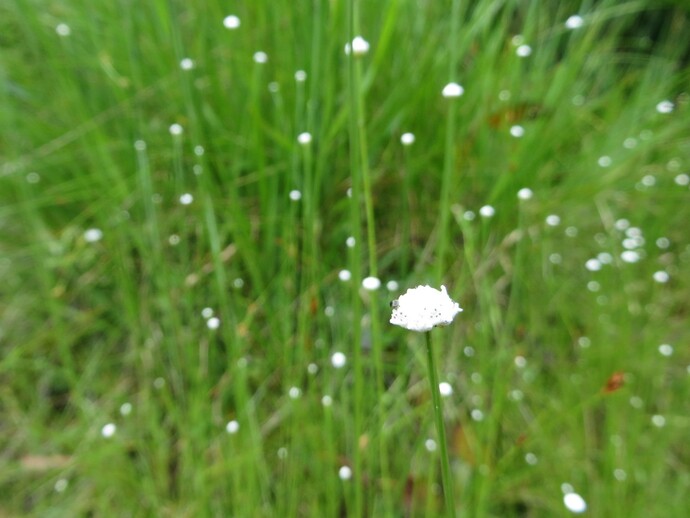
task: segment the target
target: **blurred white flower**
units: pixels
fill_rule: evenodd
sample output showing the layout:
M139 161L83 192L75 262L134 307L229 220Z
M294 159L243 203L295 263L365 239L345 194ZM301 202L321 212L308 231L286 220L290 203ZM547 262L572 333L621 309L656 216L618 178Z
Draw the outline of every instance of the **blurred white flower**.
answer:
M564 495L563 500L564 504L568 510L572 512L577 514L582 513L587 509L587 505L583 497L578 494L573 492L569 492Z
M182 126L177 123L173 123L169 128L170 134L174 136L180 136L183 132L184 131Z
M605 155L600 157L597 161L598 165L601 167L608 167L612 164L612 160L610 156Z
M268 56L265 52L261 51L258 51L254 53L253 58L254 62L258 63L259 64L265 64L268 60Z
M364 38L360 36L356 36L352 41L352 43L346 43L345 48L345 54L349 55L352 52L356 56L360 56L366 54L369 50L370 46L368 42Z
M228 29L233 30L239 28L239 27L241 23L239 18L235 15L229 15L224 18L223 23L224 27Z
M447 397L453 394L453 389L449 382L441 382L439 385L439 391L442 397Z
M584 22L584 20L581 16L577 15L572 15L566 20L565 25L566 28L572 30L577 29L583 26Z
M448 98L453 98L462 96L464 92L464 88L460 85L454 82L449 83L443 88L442 93L443 97Z
M339 470L338 475L340 479L344 481L349 480L352 476L352 471L350 467L348 466L342 466Z
M656 108L657 112L663 114L667 114L672 112L674 108L674 103L669 100L663 100L656 105Z
M401 135L401 143L406 146L408 146L414 143L415 141L415 137L413 133L408 132Z
M482 206L479 210L479 213L482 217L487 218L493 217L495 214L495 210L492 206L488 205L484 205L486 206Z
M305 81L307 77L307 73L303 70L297 70L294 76L296 81L299 82L303 82Z
M218 329L220 325L220 319L216 317L212 317L207 320L207 327L212 330Z
M311 134L307 132L303 132L298 135L297 140L300 145L306 145L310 144L312 140L312 136Z
M533 196L533 192L531 189L527 188L521 188L518 192L517 194L518 198L524 201L531 199Z
M518 57L527 57L532 54L532 49L529 45L523 44L516 49L516 53Z
M70 35L71 33L71 29L68 24L63 23L61 23L56 26L55 30L58 35L62 37L65 37Z
M524 135L525 131L523 126L518 125L514 125L509 129L511 136L512 136L516 138L520 138Z
M181 69L186 71L189 70L193 69L195 66L195 62L190 58L185 58L181 60L180 65Z
M391 302L392 312L390 323L414 331L422 332L431 330L435 326L449 325L462 308L448 296L445 286L441 286L441 291L426 285L410 289L398 299Z
M333 367L338 369L344 367L347 361L346 355L344 353L337 351L331 356L331 362L333 366Z
M362 287L369 291L374 291L380 288L382 282L376 277L370 276L362 279Z
M103 232L97 228L90 228L85 231L83 235L85 241L91 243L96 242L101 240L103 236Z

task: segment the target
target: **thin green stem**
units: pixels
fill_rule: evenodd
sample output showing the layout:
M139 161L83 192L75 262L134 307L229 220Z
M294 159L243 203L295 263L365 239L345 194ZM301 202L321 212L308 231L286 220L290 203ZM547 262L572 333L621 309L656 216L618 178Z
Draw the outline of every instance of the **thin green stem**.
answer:
M430 332L425 333L428 362L429 378L431 386L438 439L441 453L442 467L442 482L447 517L455 517L455 508L453 492L453 488L446 439L441 399Z
M354 377L354 412L353 425L354 429L353 446L354 480L354 501L348 513L354 516L363 516L364 510L363 478L363 462L361 450L358 445L359 438L363 431L364 381L364 371L362 353L361 300L358 290L362 280L361 267L361 217L360 213L361 193L361 174L358 158L358 131L356 119L358 97L354 56L351 52L348 61L348 98L350 114L349 123L350 163L351 171L352 193L350 220L352 235L355 239L355 245L350 251L349 261L353 279L352 302L353 332L352 337L355 376ZM347 4L347 27L348 41L352 41L355 33L356 15L355 11L356 7L354 0L350 0Z
M446 136L444 148L444 160L439 207L440 207L439 222L439 240L438 247L436 280L441 283L446 264L446 257L450 239L449 226L450 216L451 182L455 165L456 114L457 110L457 104L454 99L450 99L446 122ZM460 0L453 0L451 19L449 69L449 81L454 80L457 57L457 39L460 11Z

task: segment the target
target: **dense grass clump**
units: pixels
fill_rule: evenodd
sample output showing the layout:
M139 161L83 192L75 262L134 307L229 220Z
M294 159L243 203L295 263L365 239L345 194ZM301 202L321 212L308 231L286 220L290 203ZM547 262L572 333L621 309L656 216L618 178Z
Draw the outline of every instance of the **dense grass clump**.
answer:
M0 5L0 321L0 516L444 516L562 516L583 503L591 516L688 516L690 483L690 329L688 316L690 249L690 12L684 2L622 1L363 1L116 2L9 0ZM464 309L451 326L429 332L442 388L452 499L443 499L442 448L437 442L424 336L391 326L389 302L417 284L444 285ZM457 98L441 94L450 82L460 85Z

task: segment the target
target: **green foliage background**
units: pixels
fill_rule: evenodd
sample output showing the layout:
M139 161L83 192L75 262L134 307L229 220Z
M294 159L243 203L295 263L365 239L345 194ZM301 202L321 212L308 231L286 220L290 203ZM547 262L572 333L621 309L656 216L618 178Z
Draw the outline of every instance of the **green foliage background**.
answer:
M422 336L389 326L389 301L411 286L444 284L465 310L451 327L432 331L441 377L454 388L444 402L457 512L461 516L566 516L562 493L572 489L586 499L589 516L686 516L690 508L688 304L690 131L689 105L690 11L683 1L270 1L237 2L4 0L0 13L0 516L434 516L443 513L439 453L426 447L435 434ZM368 54L351 60L342 50L355 33L371 44ZM464 86L463 97L445 100L440 91L451 80ZM367 292L360 284L367 275L382 279L381 289ZM570 31L563 24L574 13L583 16L583 27ZM221 326L209 330L202 309L211 307ZM330 364L336 350L348 357L343 369ZM236 31L222 25L230 13L242 20ZM639 262L623 261L625 248L636 250ZM84 234L100 228L103 238L91 243ZM403 132L415 133L414 145L400 144ZM520 201L516 192L530 187L534 198ZM101 434L107 422L117 425L112 438ZM312 134L311 145L297 144L301 132ZM267 52L267 64L253 62L256 51ZM490 219L478 214L485 204L496 210ZM518 58L518 45L530 45L531 55ZM343 465L353 470L349 481L338 477ZM656 108L665 99L673 104L670 114ZM667 272L669 282L655 282L654 272ZM510 135L515 124L525 129L520 139ZM236 434L225 431L231 419L240 425ZM190 71L179 66L184 57L194 60ZM192 204L179 203L183 193L193 194ZM306 82L295 81L296 70L306 71Z

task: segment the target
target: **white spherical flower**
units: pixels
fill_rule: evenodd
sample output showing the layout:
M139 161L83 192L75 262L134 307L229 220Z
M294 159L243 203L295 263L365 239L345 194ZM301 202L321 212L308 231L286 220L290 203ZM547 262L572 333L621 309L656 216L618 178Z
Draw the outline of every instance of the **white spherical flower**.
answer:
M564 495L563 500L564 504L568 510L572 512L577 514L582 513L587 510L587 505L583 497L576 493L572 492L569 492Z
M300 388L294 386L289 389L288 394L291 399L297 399L301 396L301 392Z
M193 201L193 195L189 193L185 193L180 196L179 201L182 205L188 205L192 203Z
M666 424L666 420L664 416L657 414L652 416L651 420L653 425L659 428L663 428Z
M220 319L216 317L212 317L208 319L207 323L207 327L212 330L218 329L220 325Z
M495 214L495 210L492 206L488 205L485 205L479 209L479 213L481 217L488 218L493 217Z
M641 257L640 258L640 254L636 251L632 250L626 250L622 252L620 256L623 261L627 263L635 263L639 261Z
M610 253L606 252L602 252L598 254L597 253L597 258L601 264L611 264L613 261L613 257Z
M331 357L331 362L334 368L338 369L344 367L347 361L346 355L344 353L340 352L335 352Z
M516 138L520 138L523 137L525 132L524 127L523 127L519 125L513 125L510 129L510 135Z
M201 313L203 318L207 319L211 318L214 314L214 310L213 309L209 307L206 307L202 309Z
M386 282L386 287L388 291L396 291L399 289L399 285L397 281L393 280Z
M604 155L599 158L597 162L600 167L608 167L612 164L612 160L610 156Z
M60 493L64 492L67 488L69 484L68 480L64 478L60 478L55 482L54 486L54 490L59 493Z
M550 226L557 226L560 224L561 220L559 216L554 214L547 216L546 220L546 224Z
M227 433L232 434L236 434L239 429L239 425L238 421L234 420L232 420L227 423L226 428Z
M181 60L180 65L181 69L187 71L193 69L195 66L195 62L190 58L185 58Z
M307 73L303 70L297 70L294 77L297 82L302 82L306 81L307 77Z
M626 149L634 149L637 145L637 139L636 139L632 137L629 137L624 140L623 145Z
M174 123L169 127L169 131L171 135L175 136L179 136L184 132L183 128L180 124L176 123Z
M401 143L406 146L408 146L414 143L415 141L415 137L413 133L408 132L401 135Z
M658 347L658 349L661 355L668 357L672 355L673 353L673 348L674 347L669 344L663 344Z
M124 402L120 407L120 414L123 416L127 416L131 414L133 407L131 403L127 402Z
M268 60L268 56L265 52L261 51L258 51L254 53L253 58L254 62L260 64L265 64Z
M625 231L626 230L630 227L630 221L624 218L620 218L622 219L619 219L614 222L614 226L617 230L621 231Z
M471 416L473 420L478 421L482 421L484 418L484 413L479 409L473 409L471 412Z
M300 191L298 190L291 190L289 194L289 196L290 200L294 201L298 201L301 199L302 195Z
M516 47L524 43L525 40L523 35L519 34L515 34L511 39L511 44Z
M674 103L668 100L663 100L656 105L656 109L658 113L665 114L671 113L674 108Z
M342 466L339 470L338 475L340 479L344 481L349 480L352 476L352 471L350 467L348 466Z
M306 145L310 144L312 140L312 136L311 134L307 132L303 132L298 135L297 139L298 143L302 145Z
M516 53L518 57L523 57L521 58L527 57L532 54L532 49L529 45L523 44L519 46L518 46L516 50Z
M105 438L109 438L113 436L116 432L117 428L115 424L113 423L109 423L105 425L104 425L101 431L102 436Z
M346 246L349 248L353 248L355 245L356 241L354 237L353 236L349 236L346 240Z
M425 442L425 447L427 451L432 452L436 451L437 447L437 442L432 439L427 439Z
M685 173L682 173L677 175L674 179L674 181L677 185L682 186L688 186L690 183L690 175L689 175Z
M356 36L351 43L346 43L345 48L345 54L349 55L352 52L356 56L360 56L366 54L369 50L370 46L368 42L361 36Z
M665 271L661 270L656 272L653 275L653 279L658 283L667 283L670 278L669 274Z
M446 397L447 397L453 394L453 389L451 385L449 383L445 382L441 382L439 385L439 391L441 396Z
M585 266L586 269L593 272L596 271L600 271L602 267L602 264L600 260L596 258L591 258L586 261Z
M348 269L344 269L339 272L338 276L341 281L346 282L350 280L352 276L351 272Z
M527 188L522 188L518 191L517 195L519 199L525 201L531 199L533 196L533 192L531 189Z
M68 24L63 23L59 23L55 28L56 33L60 36L63 37L69 36L71 33L71 29Z
M572 15L566 20L565 25L566 28L572 30L577 29L583 26L584 22L584 20L581 16L577 15Z
M101 240L103 236L103 232L97 228L90 228L85 231L83 235L85 242L93 243Z
M410 289L398 299L391 302L392 312L390 323L413 331L422 332L431 330L433 327L449 325L462 308L448 296L445 286L441 286L441 291L426 285Z
M326 407L330 407L332 405L333 401L332 397L329 395L324 395L321 399L322 406Z
M449 83L443 88L442 93L443 97L448 98L454 98L462 96L464 92L464 88L456 82Z
M370 276L362 279L362 287L369 291L374 291L380 288L382 282L376 277Z
M239 27L241 23L239 18L235 15L229 15L224 18L223 23L224 27L228 29L233 30L239 28Z

